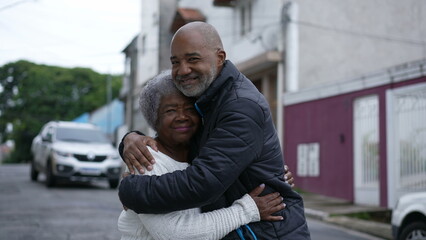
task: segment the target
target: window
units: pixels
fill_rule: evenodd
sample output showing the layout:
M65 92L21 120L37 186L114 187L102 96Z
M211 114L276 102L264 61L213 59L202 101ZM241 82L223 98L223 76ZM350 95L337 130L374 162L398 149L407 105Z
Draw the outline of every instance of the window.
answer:
M56 139L60 141L77 142L81 142L88 143L92 142L97 143L109 143L109 141L102 131L95 129L77 128L59 127L61 128L57 128L56 137Z
M298 144L297 149L297 176L304 177L318 177L320 174L320 146L318 142L313 142L315 143Z
M141 50L141 54L144 55L146 52L146 36L145 34L142 38L141 42L142 42Z
M239 8L240 14L240 35L243 36L249 33L252 29L252 1L250 0L246 0L248 1L241 1L241 4Z

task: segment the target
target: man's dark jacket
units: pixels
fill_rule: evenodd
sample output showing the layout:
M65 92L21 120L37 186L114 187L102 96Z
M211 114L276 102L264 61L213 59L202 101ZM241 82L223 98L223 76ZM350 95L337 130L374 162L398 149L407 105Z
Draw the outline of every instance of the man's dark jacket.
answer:
M263 183L267 186L263 194L279 191L287 207L278 213L284 217L283 221L268 222L262 221L248 224L259 239L287 239L291 240L310 239L309 233L305 218L302 198L282 178L284 171L282 154L279 141L273 124L270 110L267 102L264 97L256 88L231 62L227 61L218 77L196 102L196 107L203 119L203 128L198 137L197 141L199 150L198 155L186 170L165 174L161 176L132 176L124 178L119 187L119 198L124 205L138 213L162 213L191 208L201 207L203 211L207 211L230 206L233 202ZM240 239L234 231L227 235L224 239Z

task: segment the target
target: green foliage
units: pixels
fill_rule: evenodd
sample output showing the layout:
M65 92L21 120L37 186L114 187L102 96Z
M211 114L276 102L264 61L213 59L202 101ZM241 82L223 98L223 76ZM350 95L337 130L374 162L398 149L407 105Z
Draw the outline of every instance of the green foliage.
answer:
M347 216L353 218L360 219L364 220L377 222L388 223L391 221L391 214L392 214L391 210L386 209L386 210L375 211L361 212L352 213L346 214L342 214L343 216ZM339 216L338 214L336 215L336 214L333 216Z
M108 76L98 73L86 68L75 68L71 69L53 66L40 65L26 61L17 61L0 67L0 140L3 141L10 139L15 141L15 150L11 156L11 161L16 162L26 162L30 160L30 148L32 140L41 128L43 124L51 120L71 120L86 112L91 112L106 104L107 87L106 83ZM117 97L121 86L121 76L111 76L112 98ZM8 124L13 124L13 132L8 132L6 128Z

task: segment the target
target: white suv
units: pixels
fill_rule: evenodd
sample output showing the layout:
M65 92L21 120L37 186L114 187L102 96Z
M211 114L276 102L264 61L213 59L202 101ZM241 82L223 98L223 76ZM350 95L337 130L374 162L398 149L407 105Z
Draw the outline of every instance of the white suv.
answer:
M116 149L102 131L93 124L58 121L51 121L43 126L42 130L33 140L31 148L33 159L31 163L31 179L36 182L39 172L44 172L46 176L46 185L49 187L56 185L59 180L79 181L86 182L97 179L103 179L108 180L110 188L116 188L119 182L121 171L123 165Z
M392 232L394 239L399 240L426 240L426 192L419 192L415 193L410 193L403 196L399 199L397 204L395 208L392 212Z

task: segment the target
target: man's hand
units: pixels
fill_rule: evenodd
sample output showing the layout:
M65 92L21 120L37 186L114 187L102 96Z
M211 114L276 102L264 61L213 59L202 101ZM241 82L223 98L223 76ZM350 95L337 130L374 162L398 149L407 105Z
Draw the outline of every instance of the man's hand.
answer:
M153 157L146 146L150 146L153 150L158 151L157 145L156 141L152 138L147 136L143 136L136 133L129 133L123 140L124 147L123 150L123 159L129 170L131 174L135 173L135 169L137 169L139 173L143 174L145 172L143 166L149 171L151 171L155 162Z
M294 179L291 172L290 171L288 166L286 165L284 165L284 180L293 188L295 186L294 181Z
M283 220L283 216L276 216L270 215L281 210L285 208L285 203L283 203L283 199L280 195L279 193L271 193L261 197L259 196L263 191L265 189L265 185L261 183L261 185L257 187L252 191L249 194L255 202L258 208L260 214L261 220L266 221L278 221Z

